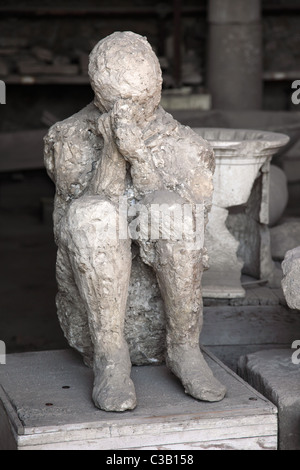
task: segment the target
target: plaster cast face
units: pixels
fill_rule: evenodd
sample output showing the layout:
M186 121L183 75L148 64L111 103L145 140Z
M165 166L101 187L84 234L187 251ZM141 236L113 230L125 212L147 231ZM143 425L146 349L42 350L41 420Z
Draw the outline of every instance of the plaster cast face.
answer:
M119 32L113 34L102 40L96 45L90 55L89 72L92 87L95 93L95 105L103 112L109 112L117 100L124 99L129 99L147 107L149 112L153 112L160 102L161 96L162 79L160 65L158 60L147 40L141 36L131 32Z

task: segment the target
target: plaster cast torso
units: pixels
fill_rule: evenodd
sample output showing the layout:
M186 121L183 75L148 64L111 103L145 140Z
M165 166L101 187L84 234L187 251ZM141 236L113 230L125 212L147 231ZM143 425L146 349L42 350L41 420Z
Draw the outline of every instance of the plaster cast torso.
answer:
M112 199L122 196L134 197L135 200L141 200L145 195L157 190L165 189L173 191L182 197L188 202L197 204L204 202L209 206L209 197L203 202L203 195L206 189L208 194L212 189L211 176L214 170L214 162L211 148L207 144L201 137L196 135L191 129L178 123L170 115L159 108L157 112L156 118L152 119L144 131L143 140L145 157L152 158L152 172L148 172L146 183L142 184L138 180L142 178L136 173L142 165L133 164L133 169L120 157L124 165L120 170L123 180L114 190ZM46 153L52 157L46 160L46 166L49 174L56 184L56 208L55 213L56 221L60 220L69 204L75 199L82 197L90 187L95 173L103 157L104 140L97 128L97 122L102 113L92 103L78 113L52 127L45 141Z
M58 244L64 244L64 227L69 208L73 201L90 196L95 196L109 200L117 213L121 196L125 198L128 207L138 203L147 205L156 204L190 204L195 212L196 204L200 205L202 213L204 210L203 225L203 232L211 205L211 196L213 189L213 174L216 165L211 147L207 142L188 127L180 124L169 114L159 107L154 115L144 124L142 133L138 128L134 130L139 137L131 141L134 125L132 116L127 120L129 135L124 135L124 126L122 121L122 142L127 142L126 146L122 145L122 155L112 141L111 129L107 133L104 125L98 125L104 115L107 121L107 114L103 115L95 105L91 103L73 116L52 126L45 140L46 166L50 176L56 184L54 219L55 238ZM152 265L151 261L155 255L154 244L139 240L141 257L146 264ZM205 248L201 245L201 259L205 269L208 261ZM126 120L129 112L125 108ZM118 117L120 126L120 111Z

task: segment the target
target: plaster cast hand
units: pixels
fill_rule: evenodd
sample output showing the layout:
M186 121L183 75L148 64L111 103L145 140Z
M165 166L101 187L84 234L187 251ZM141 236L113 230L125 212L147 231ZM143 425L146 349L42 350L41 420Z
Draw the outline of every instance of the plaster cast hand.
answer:
M99 118L97 123L98 131L102 136L104 141L104 145L100 160L96 170L94 173L89 189L89 193L95 195L104 195L111 200L117 199L124 191L125 187L126 167L126 163L119 151L114 141L114 137L111 122L111 117L110 113L105 113Z
M111 112L111 122L114 132L116 144L120 152L129 163L133 163L135 160L143 158L143 151L145 148L142 128L145 123L145 119L143 115L143 109L141 105L131 100L122 99L116 102Z
M100 117L97 122L98 133L103 137L105 145L106 144L108 144L114 140L113 132L111 124L111 114L109 113L105 113L100 116Z
M161 176L154 164L151 153L145 144L143 133L148 124L144 108L138 103L131 100L118 100L110 113L111 119L111 123L114 133L116 147L125 160L130 163L130 169L134 187L142 195L163 188Z

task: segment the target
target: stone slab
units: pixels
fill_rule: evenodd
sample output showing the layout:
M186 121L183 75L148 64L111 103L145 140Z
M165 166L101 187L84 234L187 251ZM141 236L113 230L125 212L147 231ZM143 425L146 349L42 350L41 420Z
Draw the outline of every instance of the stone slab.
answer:
M275 450L277 445L277 408L207 351L206 358L217 378L227 386L227 394L223 401L216 403L200 402L185 394L181 385L165 366L141 366L132 368L132 376L137 391L138 405L135 410L122 413L109 413L96 409L91 400L93 375L91 370L84 366L79 356L74 350L63 350L13 354L7 355L7 364L0 366L0 449L38 450L123 449L247 449L255 450L262 449Z
M239 361L238 368L239 374L250 384L278 407L279 442L278 446L279 450L300 450L300 372L299 355L296 350L290 349L273 349L261 351L241 357ZM292 358L293 353L295 359L299 364L293 363Z

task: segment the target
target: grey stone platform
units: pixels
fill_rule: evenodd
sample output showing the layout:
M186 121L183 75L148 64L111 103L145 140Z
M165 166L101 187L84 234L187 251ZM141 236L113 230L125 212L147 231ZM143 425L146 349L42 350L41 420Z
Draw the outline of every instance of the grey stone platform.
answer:
M279 450L300 450L300 364L294 364L292 361L292 356L297 350L291 349L274 349L261 351L241 357L239 361L238 368L239 374L256 389L274 403L278 408L279 442L278 446Z
M206 358L215 374L227 387L227 394L223 401L216 403L200 402L185 394L179 381L163 366L141 366L133 368L132 375L136 388L138 405L135 410L122 413L109 413L96 409L91 400L93 376L92 371L85 366L77 353L71 350L58 350L7 355L6 365L0 365L0 449L38 450L79 449L174 449L178 450L195 449L210 449L273 450L277 448L277 408L207 351Z

